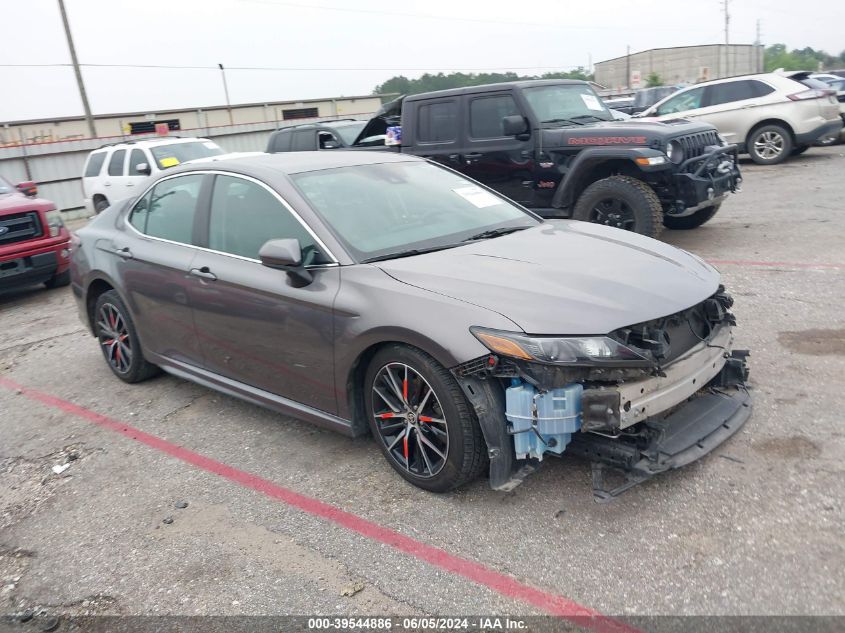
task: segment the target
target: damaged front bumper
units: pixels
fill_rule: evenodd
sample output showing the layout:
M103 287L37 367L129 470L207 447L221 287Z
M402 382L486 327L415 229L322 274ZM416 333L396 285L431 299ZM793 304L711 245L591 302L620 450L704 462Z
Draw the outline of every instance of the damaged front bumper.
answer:
M543 433L543 417L535 419L533 428L516 427L505 420L505 394L500 381L456 372L456 377L475 409L488 446L491 488L510 491L538 467L543 454L573 453L593 461L594 492L597 500L607 500L655 474L683 466L709 453L731 436L745 423L751 412L751 399L745 384L748 374L746 351L732 351L732 328L725 324L709 340L700 342L654 375L638 380L624 380L608 386L588 386L575 392L581 400L579 432L554 437ZM526 441L516 441L523 451L520 455L514 449L516 434L534 433L533 445L541 447L538 454L525 452ZM624 474L623 484L610 488L605 483L605 470L609 467ZM549 388L548 395L561 399L562 391Z
M731 193L739 191L742 180L738 160L738 149L736 145L726 145L719 147L714 147L702 155L688 159L681 164L674 176L677 200L666 211L675 218L691 215L700 209L720 203Z

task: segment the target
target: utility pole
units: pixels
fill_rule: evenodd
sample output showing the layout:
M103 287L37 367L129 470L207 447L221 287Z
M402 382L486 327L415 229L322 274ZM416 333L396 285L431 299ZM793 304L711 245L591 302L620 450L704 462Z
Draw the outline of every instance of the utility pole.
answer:
M630 45L627 45L626 64L626 90L630 90L631 75L631 71L630 64L631 63L630 56Z
M222 63L218 64L218 65L221 72L222 80L225 94L225 98L229 117L230 125L234 125L233 120L233 116L232 111L227 84L225 71L224 67Z
M764 54L761 37L761 19L756 19L756 38L755 42L756 46L756 55L755 66L758 73L764 72L763 63Z
M68 44L78 87L84 110L85 116L89 130L90 135L93 139L97 136L94 121L89 103L75 49L71 33L67 14L63 0L58 0L59 7Z
M729 24L730 20L729 7L729 0L723 0L724 8L725 50L726 76L731 76L731 71L729 53Z

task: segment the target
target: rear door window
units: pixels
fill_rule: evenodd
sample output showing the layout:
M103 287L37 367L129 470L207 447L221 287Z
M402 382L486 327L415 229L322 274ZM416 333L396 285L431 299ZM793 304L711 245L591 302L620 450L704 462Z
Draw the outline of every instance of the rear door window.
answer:
M203 174L189 174L163 180L158 183L134 205L128 222L139 231L149 236L186 244L192 244L193 227L199 195L203 178Z
M712 85L707 87L707 95L706 104L712 106L746 100L758 96L757 90L753 82L748 80L741 80Z
M107 153L104 151L102 152L95 152L90 155L88 162L86 166L84 176L87 177L95 177L99 175L106 158Z
M124 175L124 163L126 151L122 149L114 152L112 155L108 165L108 176L120 176Z
M313 151L317 149L316 140L316 129L309 129L307 130L299 130L294 133L292 143L292 151Z
M457 122L458 106L456 100L421 104L418 109L417 132L417 139L423 143L451 142L457 139Z

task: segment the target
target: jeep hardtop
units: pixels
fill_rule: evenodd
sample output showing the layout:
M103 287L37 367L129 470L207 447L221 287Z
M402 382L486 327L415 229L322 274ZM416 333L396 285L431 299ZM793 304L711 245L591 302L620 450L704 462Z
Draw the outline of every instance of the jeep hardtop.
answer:
M352 147L381 134L386 140L387 148L435 160L480 182L547 218L566 217L609 225L656 237L664 226L673 229L693 229L712 218L729 193L737 191L741 182L736 146L727 144L712 125L687 121L617 121L588 83L574 80L541 80L492 84L403 96L383 105L358 136Z

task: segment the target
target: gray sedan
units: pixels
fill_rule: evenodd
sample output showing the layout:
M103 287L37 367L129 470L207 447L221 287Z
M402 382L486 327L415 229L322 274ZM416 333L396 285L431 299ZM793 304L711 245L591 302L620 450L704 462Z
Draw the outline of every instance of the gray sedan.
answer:
M138 197L115 204L76 234L72 257L72 285L80 310L113 374L127 382L138 382L162 371L353 436L372 432L391 466L410 483L438 493L466 483L488 469L492 487L509 490L549 456L581 455L593 460L595 494L609 499L636 481L695 460L731 436L750 415L745 352L732 351L732 302L716 271L696 256L637 234L573 220L550 224L493 191L449 169L410 156L364 152L315 152L252 156L184 165L146 183ZM603 485L602 468L623 470L627 482L614 490Z

